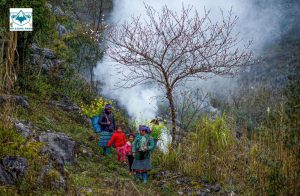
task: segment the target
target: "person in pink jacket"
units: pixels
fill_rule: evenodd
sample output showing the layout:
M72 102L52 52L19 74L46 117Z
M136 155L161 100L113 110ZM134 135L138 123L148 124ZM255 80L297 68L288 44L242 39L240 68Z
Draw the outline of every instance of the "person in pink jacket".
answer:
M130 134L128 140L125 145L125 152L127 157L129 168L130 173L133 173L132 166L132 162L133 164L134 157L132 153L132 149L134 138L135 140L135 136L134 134Z

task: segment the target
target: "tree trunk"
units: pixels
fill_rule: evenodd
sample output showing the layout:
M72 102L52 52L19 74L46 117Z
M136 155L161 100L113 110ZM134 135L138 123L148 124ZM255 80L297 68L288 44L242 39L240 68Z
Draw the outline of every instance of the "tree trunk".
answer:
M99 13L97 25L96 32L99 30L100 24L102 24L102 13L103 9L102 8L103 0L100 0Z
M94 66L90 65L90 83L92 88L94 89L94 82L93 75L94 77L93 67Z
M176 114L175 107L174 103L172 90L169 88L168 87L167 94L167 98L169 102L169 104L171 116L172 125L171 130L172 140L172 144L173 146L176 145L176 136L175 138L176 134Z

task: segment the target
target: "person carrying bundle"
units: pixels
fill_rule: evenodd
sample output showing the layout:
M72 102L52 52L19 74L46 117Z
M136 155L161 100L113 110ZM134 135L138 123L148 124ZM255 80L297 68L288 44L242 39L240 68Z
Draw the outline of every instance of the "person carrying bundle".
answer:
M152 169L151 160L151 153L154 149L155 148L155 144L153 139L150 135L150 131L151 132L149 127L142 124L139 128L140 134L137 135L134 141L132 148L132 152L134 156L133 165L132 163L132 168L136 173L136 178L138 181L142 181L147 184L148 178L148 174L147 172Z
M98 143L99 146L102 147L103 151L102 153L105 157L105 155L109 155L110 157L110 147L107 146L108 142L111 138L114 130L115 130L115 121L114 116L112 110L112 106L111 104L107 104L104 109L101 115L100 115L98 123L100 124L101 128L100 139Z

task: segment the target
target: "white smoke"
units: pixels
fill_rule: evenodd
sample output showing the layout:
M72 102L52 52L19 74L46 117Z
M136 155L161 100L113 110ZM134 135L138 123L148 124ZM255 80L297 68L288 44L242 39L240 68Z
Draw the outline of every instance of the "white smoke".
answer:
M269 38L275 39L280 36L280 28L281 14L271 5L259 8L252 0L143 0L114 0L114 5L110 20L114 23L119 22L121 23L125 20L129 20L131 15L145 17L144 2L158 10L159 10L165 5L176 11L180 11L183 5L185 6L192 5L200 14L204 12L204 6L207 10L211 10L211 17L216 21L221 18L220 9L222 9L225 13L231 9L233 10L233 13L239 17L239 19L236 30L245 41L253 40L253 49L258 53L262 50L263 46L271 39ZM154 87L144 86L137 86L130 89L116 89L116 85L119 81L118 71L113 64L106 55L102 61L98 63L95 73L101 81L105 83L102 93L105 95L118 100L127 110L129 114L134 118L141 120L149 119L155 117L157 106L157 99L154 98L162 94L163 93ZM198 85L208 84L213 89L212 83L207 82L203 83L199 81Z

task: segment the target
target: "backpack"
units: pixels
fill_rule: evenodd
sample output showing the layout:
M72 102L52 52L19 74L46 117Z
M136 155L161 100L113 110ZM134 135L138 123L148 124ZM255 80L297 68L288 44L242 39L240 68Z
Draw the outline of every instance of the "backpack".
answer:
M98 124L99 116L100 115L96 116L95 116L91 118L92 126L94 130L95 133L97 133L101 132L101 127L99 123Z

